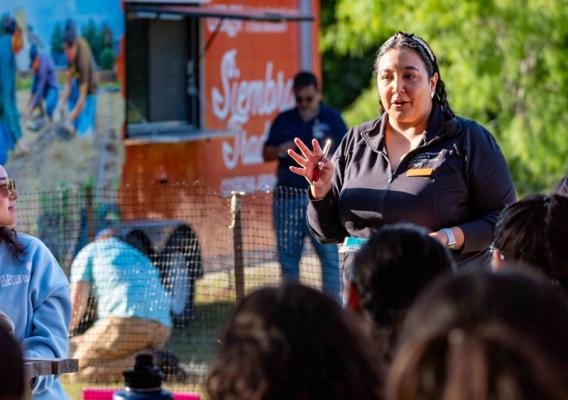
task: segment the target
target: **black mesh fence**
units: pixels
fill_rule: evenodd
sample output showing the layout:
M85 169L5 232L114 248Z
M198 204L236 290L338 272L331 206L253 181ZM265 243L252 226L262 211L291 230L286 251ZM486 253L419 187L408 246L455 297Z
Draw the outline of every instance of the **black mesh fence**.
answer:
M255 288L280 283L282 264L285 276L322 289L336 297L339 292L337 245L312 246L306 220L307 197L304 190L281 188L271 192L237 193L225 196L198 187L171 186L154 188L105 190L65 188L49 192L21 192L18 199L18 230L37 236L49 247L72 282L87 296L87 306L78 325L72 331L70 357L79 358L82 372L67 378L88 383L108 383L122 380L122 369L132 365L135 352L151 350L171 381L199 383L214 352L219 332L240 298ZM319 260L323 260L324 278Z

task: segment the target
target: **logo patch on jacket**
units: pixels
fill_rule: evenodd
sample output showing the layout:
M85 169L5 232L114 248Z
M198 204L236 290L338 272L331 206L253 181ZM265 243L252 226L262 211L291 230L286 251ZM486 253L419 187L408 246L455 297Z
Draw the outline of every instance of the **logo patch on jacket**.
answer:
M442 163L444 158L444 154L440 152L423 152L413 156L408 163L408 167L406 175L410 177L417 176L431 176L434 170Z
M19 285L30 282L30 275L23 275L7 274L3 274L1 275L0 276L0 286L4 288L5 287L7 287Z

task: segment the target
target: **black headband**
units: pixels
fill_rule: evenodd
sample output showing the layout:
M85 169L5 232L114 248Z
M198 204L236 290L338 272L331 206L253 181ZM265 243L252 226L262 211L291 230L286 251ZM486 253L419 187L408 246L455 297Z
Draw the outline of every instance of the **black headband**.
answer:
M435 69L436 67L436 60L434 55L432 51L425 41L419 37L413 34L411 34L411 38L418 43L421 47L425 49L434 67Z

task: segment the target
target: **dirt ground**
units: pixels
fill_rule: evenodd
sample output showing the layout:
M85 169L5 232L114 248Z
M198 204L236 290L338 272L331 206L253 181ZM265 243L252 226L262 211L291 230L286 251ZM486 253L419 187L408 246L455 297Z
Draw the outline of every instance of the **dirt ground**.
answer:
M73 187L91 182L96 188L109 187L118 183L123 162L124 154L120 131L124 116L124 99L118 89L99 88L97 99L97 123L95 135L88 136L66 135L60 124L50 123L36 133L27 128L27 121L20 117L23 139L30 148L30 153L17 155L13 152L9 153L8 161L5 166L11 177L17 181L20 192L32 192L50 190L60 186ZM20 115L25 108L29 95L29 90L20 90L17 94Z

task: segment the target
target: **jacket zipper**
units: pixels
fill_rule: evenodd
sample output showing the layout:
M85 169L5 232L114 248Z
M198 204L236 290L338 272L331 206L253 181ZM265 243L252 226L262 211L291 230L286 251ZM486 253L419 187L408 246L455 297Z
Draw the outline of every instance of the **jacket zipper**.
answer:
M387 164L388 168L389 176L387 184L384 189L385 193L383 196L380 209L384 211L384 206L387 195L394 180L399 174L398 172L401 165L403 165L409 157L429 147L434 144L443 139L447 135L442 135L435 138L428 143L417 147L406 154L395 169L393 172L388 157L386 153L379 151L379 152L384 158Z

